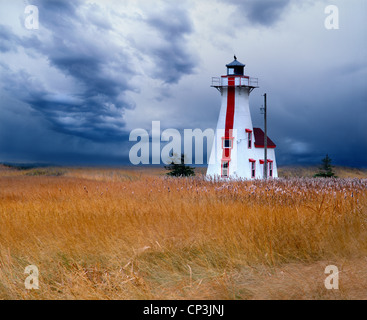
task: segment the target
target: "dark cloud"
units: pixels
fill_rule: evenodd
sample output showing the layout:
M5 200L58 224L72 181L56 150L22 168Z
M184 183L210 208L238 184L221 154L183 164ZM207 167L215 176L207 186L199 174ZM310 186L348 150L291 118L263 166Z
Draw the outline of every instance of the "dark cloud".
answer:
M165 9L157 14L147 14L146 22L149 26L157 31L157 37L164 43L158 47L145 47L145 50L153 60L156 68L152 75L153 77L158 78L168 83L177 83L185 75L192 74L199 60L189 51L186 45L185 37L189 35L193 32L193 27L187 11L171 4L165 7Z
M297 74L287 76L287 81L276 82L276 78L272 79L271 85L264 85L268 94L268 115L269 135L277 145L276 153L278 163L283 165L300 164L319 164L327 153L332 158L334 164L367 167L367 115L365 101L367 101L366 82L356 74L364 69L364 65L355 62L353 71L349 73L341 73L337 71L324 74L320 72L317 79L307 76L299 78ZM256 106L261 106L263 102L262 97L254 91L252 95L252 114L254 126L263 126L263 118ZM345 70L346 66L341 65L339 70Z
M13 51L17 51L17 47L20 41L19 37L18 37L12 32L11 28L3 25L0 25L0 52L4 53L7 52Z
M35 3L39 8L41 23L47 33L37 33L21 38L17 36L8 28L1 26L0 31L2 50L15 50L18 46L24 48L31 55L36 55L47 58L50 67L55 68L75 83L78 88L64 93L53 92L39 79L23 70L14 71L3 65L4 88L10 93L28 104L44 116L49 122L54 130L68 134L101 141L113 139L118 140L124 133L123 113L125 109L134 107L134 103L125 99L125 92L135 89L129 84L129 78L133 74L129 67L130 63L130 57L111 41L101 38L109 23L104 23L105 28L96 33L96 37L92 37L96 14L91 16L95 18L91 20L85 18L89 10L96 11L96 4L84 9L84 14L80 14L80 1L36 1Z
M30 106L47 120L49 124L54 131L98 141L108 141L119 140L126 135L121 117L121 111L115 104L111 105L113 95L107 95L95 93L95 95L89 95L88 90L74 95L68 94L64 95L46 90L44 84L25 71L24 70L14 73L2 68L2 79L4 82L3 88Z
M244 23L248 22L257 25L270 26L277 22L281 17L283 12L290 2L290 0L245 0L241 1L235 0L221 0L227 3L234 5L236 9L235 15L237 23ZM249 21L243 20L245 16Z
M76 22L82 23L84 19L78 12L79 7L83 2L80 0L69 1L59 0L36 0L32 3L37 6L39 10L40 14L40 19L44 27L54 29L65 29L72 28Z
M2 106L0 122L0 162L21 163L25 162L70 165L83 165L87 164L96 165L103 165L108 164L115 165L127 163L127 157L126 150L128 150L126 142L128 140L128 136L123 136L120 142L109 143L105 142L102 144L91 140L69 135L61 134L53 130L49 130L48 121L22 103L16 102L12 99L4 99L2 96Z
M124 110L134 108L134 102L126 98L127 91L136 91L140 89L131 85L131 80L137 73L133 70L134 58L123 48L117 45L105 33L113 27L104 12L97 4L87 4L83 1L39 0L33 2L39 9L41 28L45 31L20 38L5 26L0 26L0 51L15 51L19 47L23 47L30 56L46 57L50 67L54 67L77 86L72 92L59 93L50 91L42 81L33 77L26 70L14 71L3 64L4 87L11 94L18 97L44 116L55 131L99 141L119 140L124 133ZM163 43L157 47L144 47L143 54L153 59L154 65L152 77L161 79L169 83L176 83L185 75L192 73L195 66L194 60L185 46L185 36L192 32L192 25L185 10L178 9L172 3L165 6L165 12L154 15L148 14L145 22L156 31L157 36Z

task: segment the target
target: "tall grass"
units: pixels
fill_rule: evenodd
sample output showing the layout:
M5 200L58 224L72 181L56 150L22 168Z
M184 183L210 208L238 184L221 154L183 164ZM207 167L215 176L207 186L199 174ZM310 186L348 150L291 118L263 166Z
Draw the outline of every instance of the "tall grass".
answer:
M200 177L176 179L139 171L119 170L80 170L70 170L62 176L32 176L0 174L0 298L5 299L210 299L303 298L318 299L363 297L363 277L359 277L360 270L366 270L367 238L367 180L355 179L341 179L333 180L298 178L244 182L209 182ZM327 264L338 264L344 271L345 277L338 292L330 292L323 287L324 269ZM24 267L35 264L40 270L40 289L29 291L24 289Z

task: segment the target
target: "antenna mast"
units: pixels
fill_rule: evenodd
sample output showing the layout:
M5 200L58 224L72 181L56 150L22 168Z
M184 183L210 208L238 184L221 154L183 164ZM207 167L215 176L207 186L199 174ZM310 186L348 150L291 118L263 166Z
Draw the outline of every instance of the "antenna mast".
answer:
M264 137L264 168L263 177L266 181L268 177L268 172L267 153L267 95L265 92L264 97Z

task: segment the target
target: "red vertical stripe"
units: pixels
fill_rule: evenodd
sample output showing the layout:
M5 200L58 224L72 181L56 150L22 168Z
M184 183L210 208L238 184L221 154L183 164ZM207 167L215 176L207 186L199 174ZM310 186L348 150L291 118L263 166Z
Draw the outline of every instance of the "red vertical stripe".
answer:
M225 128L225 138L231 138L232 136L231 130L233 130L234 119L235 103L235 79L233 78L229 78L228 80L228 84L227 105L226 121Z
M232 138L232 135L234 123L235 103L235 79L233 76L232 78L228 78L228 83L227 104L226 116L225 129L225 139L229 139ZM224 150L223 154L224 158L230 159L231 157L231 149L224 149Z

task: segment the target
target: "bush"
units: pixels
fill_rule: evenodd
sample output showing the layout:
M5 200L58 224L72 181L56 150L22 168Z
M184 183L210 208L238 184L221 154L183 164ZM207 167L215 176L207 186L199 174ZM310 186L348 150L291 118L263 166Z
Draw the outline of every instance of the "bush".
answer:
M172 163L167 166L164 168L170 171L167 175L177 177L182 177L195 176L194 168L185 165L185 158L184 154L182 154L180 163L176 163L179 161L174 161L177 159L172 159Z
M331 158L330 158L327 153L326 158L322 159L322 165L319 169L319 171L318 173L313 176L315 177L322 177L329 178L334 177L336 178L335 174L333 171L333 167L331 164Z

